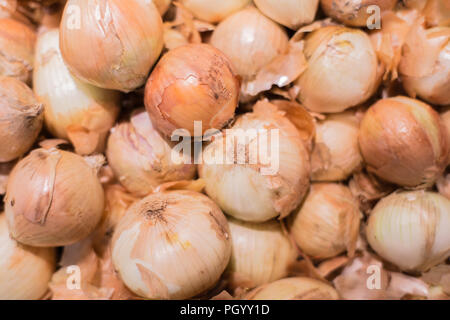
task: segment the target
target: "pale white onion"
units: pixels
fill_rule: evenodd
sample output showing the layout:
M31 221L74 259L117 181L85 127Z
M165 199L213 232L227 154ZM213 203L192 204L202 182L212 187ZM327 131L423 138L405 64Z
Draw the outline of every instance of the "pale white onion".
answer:
M250 0L187 0L181 0L181 3L196 17L202 20L209 22L219 22L228 16L237 11L243 8L252 1Z

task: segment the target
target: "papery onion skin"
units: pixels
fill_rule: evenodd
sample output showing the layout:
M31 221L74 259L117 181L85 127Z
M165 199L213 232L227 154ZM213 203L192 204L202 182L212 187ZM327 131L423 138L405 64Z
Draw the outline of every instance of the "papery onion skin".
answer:
M324 121L319 121L316 125L316 135L314 148L312 154L312 171L311 175L312 181L334 181L345 180L356 169L362 164L362 157L359 150L358 140L359 128L359 122L356 116L353 112L345 112L343 113L335 114L328 116Z
M400 61L399 70L404 88L413 99L417 96L431 103L441 105L446 105L450 104L450 27L439 27L425 30L422 38L418 38L422 35L412 35L408 37L403 47L403 55ZM443 43L437 56L422 48L423 54L421 55L416 52L422 52L417 48L418 44L417 41L427 41L427 45L432 45L437 42ZM411 71L411 66L416 64L431 64L430 70L425 73L417 73ZM412 51L416 54L406 54ZM436 59L433 61L428 61L431 59Z
M273 220L263 223L252 223L240 221L231 217L228 220L230 228L232 243L232 253L230 262L227 271L231 276L235 274L245 281L251 283L251 288L277 280L288 276L289 268L295 261L296 257L296 253L288 238L283 232L281 225L278 221Z
M431 186L446 167L449 150L449 144L446 130L438 114L428 105L420 101L405 97L400 96L380 100L368 109L361 123L359 141L360 148L368 170L386 181L410 188Z
M206 183L206 192L222 209L226 213L236 218L244 221L259 222L267 221L278 216L285 217L300 203L309 186L310 163L308 153L298 130L274 105L263 102L254 106L254 112L245 114L238 118L236 122L228 133L236 142L227 143L226 137L216 139L203 150L203 163L199 165L199 175ZM248 161L244 163L230 163L229 158L235 150L249 150L249 157L251 154L258 155L259 160L263 158L262 150L269 150L271 138L268 137L272 129L279 130L278 148L275 149L276 154L271 154L269 166L258 161L253 164ZM240 130L244 130L244 134L249 129L264 129L259 137L248 141L239 140ZM214 156L223 162L216 163L207 159L214 160ZM267 174L263 174L264 168L268 169Z
M62 58L59 48L59 29L53 29L39 35L36 47L35 65L33 75L33 88L38 98L45 106L44 116L47 129L51 132L53 136L71 141L78 154L87 154L104 151L106 138L109 130L114 124L119 112L119 93L114 91L102 89L83 82L78 79L69 72Z
M108 162L121 184L132 193L140 196L144 196L150 193L159 185L166 182L181 180L190 180L194 178L196 173L196 168L190 156L182 158L182 162L178 164L173 161L172 156L172 147L153 126L146 111L141 108L132 114L129 122L125 122L118 125L112 129L111 134L108 140L107 155Z
M236 108L238 104L240 84L231 64L222 52L207 44L188 44L171 50L162 57L150 75L145 90L145 105L155 127L167 137L171 137L175 129L183 129L188 130L191 136L200 134L194 131L194 121L201 121L203 134L207 129L220 129L232 119Z
M260 11L273 20L291 29L297 30L302 25L310 23L314 20L318 8L319 0L254 0L254 2Z
M222 21L225 18L235 12L243 8L251 2L251 0L229 0L225 1L221 0L181 0L181 3L196 17L200 19L205 21L214 23Z
M228 263L231 253L231 242L229 228L226 218L214 202L202 194L191 191L182 190L152 194L132 205L118 225L115 231L112 242L112 255L113 263L121 278L130 290L142 297L152 299L185 299L193 297L212 287L218 280Z
M251 300L338 300L339 296L337 292L333 287L315 279L303 277L296 277L294 278L285 278L262 286L255 289L248 294L244 299Z
M308 67L295 83L300 87L299 99L305 107L314 112L325 113L332 113L341 112L348 108L358 105L368 99L376 90L381 79L378 70L377 55L367 34L360 30L347 28L339 26L327 26L316 30L306 37L304 53L308 62Z
M82 157L70 152L54 149L35 149L15 166L8 180L7 191L5 199L5 210L11 235L16 240L24 244L40 247L62 246L76 242L88 236L94 229L101 219L104 203L104 193L98 178L96 169L91 167Z
M376 11L368 11L370 6L377 6L381 14L386 11L393 10L398 1L399 0L327 0L321 0L321 7L327 15L349 26L362 27L367 26L370 22L370 18Z
M68 0L62 18L60 30L60 46L63 58L71 72L80 79L93 85L103 88L130 92L144 84L151 68L161 53L163 46L163 29L161 16L152 1L131 0L127 1L115 0Z
M358 237L361 214L358 207L358 203L347 186L334 183L316 183L311 185L310 190L299 210L290 217L290 232L293 238L302 251L313 258L321 259L333 257L347 250L349 257L354 254L356 242Z
M0 76L0 162L8 162L19 157L28 151L34 143L40 132L43 125L43 114L44 108L42 104L38 102L32 90L24 83L14 78Z
M35 248L22 245L10 238L7 226L5 214L0 214L0 300L36 300L42 298L48 289L48 285L56 265L56 256L54 248Z
M166 13L169 8L172 1L173 0L151 0L154 4L158 10L161 16L162 16Z
M287 52L289 44L286 32L278 25L265 16L255 8L249 7L232 15L219 24L212 35L210 43L221 51L230 59L238 74L245 80L251 79L262 67L266 65L279 55Z
M12 77L27 83L30 82L33 63L34 48L36 39L36 34L30 27L15 20L8 18L0 19L0 75Z
M450 235L448 231L450 227L450 200L434 192L415 191L411 192L394 193L380 201L373 210L368 221L367 230L367 239L372 248L382 257L405 271L424 271L446 260L450 254Z

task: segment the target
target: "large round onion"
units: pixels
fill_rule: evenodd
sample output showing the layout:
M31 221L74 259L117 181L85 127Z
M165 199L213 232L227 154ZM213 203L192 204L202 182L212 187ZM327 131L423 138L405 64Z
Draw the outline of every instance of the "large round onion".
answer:
M202 20L209 22L217 22L221 21L228 16L244 7L252 1L250 0L225 0L227 1L219 0L181 0L181 3L196 17Z
M218 280L228 263L231 252L231 242L227 220L216 204L204 195L191 191L172 191L152 194L132 205L120 221L114 233L112 247L112 257L114 265L121 278L130 290L142 297L152 299L185 299L193 297L212 287Z
M126 1L118 0L68 0L62 18L60 30L60 44L62 55L71 72L79 78L91 84L104 88L129 92L144 84L151 68L159 56L163 47L163 30L161 16L152 1L130 0Z

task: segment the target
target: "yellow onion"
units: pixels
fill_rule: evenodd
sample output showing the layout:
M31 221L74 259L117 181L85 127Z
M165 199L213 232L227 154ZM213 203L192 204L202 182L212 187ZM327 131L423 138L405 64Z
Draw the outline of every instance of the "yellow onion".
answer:
M376 11L370 10L370 6L377 6L381 16L386 11L393 10L398 0L321 0L321 7L327 15L348 26L363 27L371 23L370 17L377 13Z
M450 2L447 0L427 0L424 8L423 9L423 14L425 17L428 26L436 27L434 26L445 26L450 27Z
M68 0L62 18L60 30L60 46L63 58L72 73L82 80L102 88L119 90L125 92L132 91L144 84L151 68L159 56L163 46L163 29L161 16L152 1L131 0L127 1L115 0Z
M446 126L447 132L447 140L450 144L450 107L446 107L442 113L441 112L441 117L443 121L445 128ZM449 163L450 161L450 151L449 153Z
M28 245L43 247L67 245L78 241L88 236L94 229L101 219L104 203L104 196L102 187L98 179L95 159L90 158L84 159L80 156L73 153L52 148L48 150L44 149L36 149L18 163L12 171L8 180L7 191L5 199L5 210L11 235L15 240Z
M104 150L106 137L110 129L114 124L119 111L119 96L117 92L103 89L87 84L79 80L70 73L63 60L59 48L59 29L53 29L40 35L37 42L36 49L35 65L33 75L33 88L40 101L44 103L45 107L44 115L46 126L51 133L56 137L69 140L74 146L77 153L82 154L90 154L94 152L100 152Z
M381 200L375 207L370 216L367 227L367 239L372 248L383 258L406 271L424 271L446 260L450 255L450 235L448 231L450 227L450 200L434 192L414 191L410 192L395 193Z
M44 109L43 105L39 103L32 91L26 84L14 78L0 76L0 162L7 162L19 157L28 151L35 141L41 130L43 123L43 113Z
M269 63L279 55L287 52L289 46L287 34L281 27L262 14L255 7L249 7L232 15L219 24L213 33L211 40L211 44L222 51L231 61L237 72L244 80L248 80L254 77L260 69Z
M108 162L117 178L126 189L136 195L144 196L150 193L155 188L162 183L179 180L190 180L194 178L196 172L196 168L191 159L190 155L180 155L182 158L180 163L173 162L172 147L153 126L147 113L144 109L139 109L132 114L129 122L123 122L112 129L111 134L108 140L107 153Z
M380 100L368 109L361 123L359 141L362 154L367 166L368 170L386 181L407 187L419 187L432 185L443 171L447 164L449 149L449 143L446 130L438 114L428 105L415 99L399 96Z
M12 77L25 82L30 82L33 64L34 46L35 46L36 36L35 32L28 26L10 18L0 19L0 75Z
M156 128L166 136L171 137L175 129L184 129L189 131L190 135L198 135L209 129L220 129L232 119L239 100L239 81L233 70L232 65L222 52L207 44L188 44L171 50L162 57L152 72L145 88L145 105ZM201 121L202 129L200 133L194 132L194 121Z
M437 188L440 194L441 194L450 200L450 173L446 173L448 174L445 174L437 180Z
M251 288L283 278L288 276L289 269L295 261L296 257L296 252L286 235L283 232L281 225L278 221L270 221L263 223L254 223L244 222L231 218L228 220L230 228L232 243L232 253L230 263L227 270L230 276L238 278L246 283Z
M16 161L10 161L12 162L0 163L0 196L4 195L6 191L6 188L9 175L13 168L16 163Z
M294 278L285 278L259 287L250 292L245 298L248 300L338 300L339 296L336 290L329 285L321 281L315 279L304 277L296 277Z
M362 161L358 143L359 122L354 112L343 112L345 113L334 114L321 121L316 124L316 135L314 148L312 154L312 171L311 176L313 181L335 181L344 180L356 169L361 165Z
M260 101L255 105L253 113L247 113L239 117L231 129L225 131L225 135L214 137L214 141L203 150L202 162L199 166L199 175L206 183L206 192L222 209L225 213L244 221L261 222L269 220L278 216L285 217L298 206L307 190L309 185L310 162L308 153L298 130L284 115L277 107L265 101ZM256 136L251 135L252 130L259 130Z
M304 253L314 258L328 258L333 257L347 250L348 255L352 256L354 253L359 232L359 228L361 216L356 199L353 196L349 188L343 185L334 183L316 183L311 186L310 190L301 207L292 217L290 231L296 243Z
M297 29L302 25L310 23L314 20L318 8L319 0L253 0L260 11L273 20L291 29Z
M250 0L229 0L225 1L221 0L181 0L181 2L187 10L188 10L196 17L202 20L213 23L222 21L225 18L235 12L243 8L252 1Z
M231 252L231 242L227 220L215 203L205 196L194 191L179 190L152 194L132 205L120 221L114 233L112 245L112 257L113 263L121 278L128 288L141 297L152 299L185 299L193 297L212 287L218 280L228 263Z
M399 66L399 72L405 89L411 97L416 97L416 95L433 104L446 105L450 104L450 27L438 27L425 30L417 24L411 30L407 36L403 46L402 55Z
M52 248L35 248L22 245L10 238L7 225L5 214L0 214L0 300L23 300L28 299L33 300L41 298L47 291L49 282L56 265L55 250Z
M360 104L369 98L377 89L379 82L379 78L377 56L368 35L360 30L347 28L339 26L327 26L314 31L306 37L304 53L308 62L308 67L295 83L300 87L299 100L311 111L323 113L330 113L341 112L350 107Z

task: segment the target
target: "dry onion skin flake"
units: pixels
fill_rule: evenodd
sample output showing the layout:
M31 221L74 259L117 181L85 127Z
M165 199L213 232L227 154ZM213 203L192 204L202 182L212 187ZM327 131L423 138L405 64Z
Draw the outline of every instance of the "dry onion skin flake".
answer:
M113 263L122 280L131 291L144 298L153 299L188 299L200 294L214 286L227 266L231 253L231 241L229 227L225 217L218 206L205 195L191 191L182 190L157 193L152 194L133 204L120 221L114 233L112 245L112 257Z

